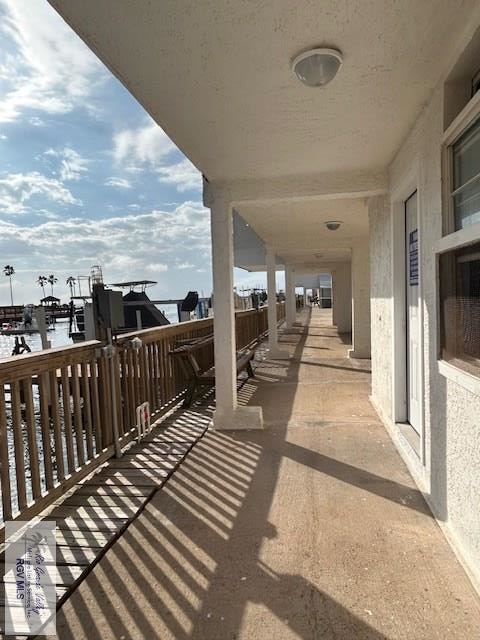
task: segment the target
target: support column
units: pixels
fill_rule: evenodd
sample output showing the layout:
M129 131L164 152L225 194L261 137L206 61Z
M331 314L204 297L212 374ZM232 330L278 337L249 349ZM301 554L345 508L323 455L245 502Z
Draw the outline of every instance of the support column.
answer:
M211 213L212 263L213 270L214 322L215 380L216 408L214 414L213 425L215 429L254 429L263 427L262 411L261 407L238 407L237 400L236 348L233 278L233 232L232 209L230 203L217 197L210 205Z
M280 351L278 343L277 311L276 308L276 256L272 249L267 248L266 258L267 272L267 285L268 307L268 357L276 359L285 359L289 358L289 354L284 351Z
M339 306L336 302L336 295L337 297L336 291L338 287L335 277L335 271L332 271L332 291L331 295L332 299L332 325L338 327L338 316Z
M352 249L352 262L351 266L352 276L352 348L349 352L349 357L354 358L370 358L371 354L370 298L370 266L369 243L367 238Z
M339 264L334 270L332 274L332 299L333 324L336 326L339 333L350 333L352 330L352 297L351 266L349 262L344 264Z
M307 288L305 287L303 287L303 301L304 309L306 309L307 305Z
M295 284L293 267L290 265L286 265L285 270L285 282L286 304L286 326L287 330L292 329L296 318Z

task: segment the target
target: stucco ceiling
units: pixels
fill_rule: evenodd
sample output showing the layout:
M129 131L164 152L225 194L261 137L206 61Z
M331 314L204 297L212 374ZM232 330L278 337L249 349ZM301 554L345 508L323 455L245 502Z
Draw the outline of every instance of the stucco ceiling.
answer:
M350 257L350 250L360 239L368 237L368 209L364 199L307 200L302 202L283 202L263 204L243 204L237 211L266 244L274 248L284 261L299 264L326 263L347 261ZM330 220L338 220L343 222L338 230L329 232L324 223Z
M304 0L300 3L289 0L102 0L49 0L119 78L201 171L211 180L272 177L364 169L376 170L386 167L446 67L462 31L478 0ZM336 46L343 51L345 62L336 80L320 91L302 86L290 71L290 59L301 50L316 45Z

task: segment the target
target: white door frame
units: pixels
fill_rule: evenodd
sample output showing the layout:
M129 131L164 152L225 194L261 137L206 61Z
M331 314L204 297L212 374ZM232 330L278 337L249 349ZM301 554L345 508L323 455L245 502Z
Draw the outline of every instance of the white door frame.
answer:
M425 454L424 365L424 325L423 280L422 215L423 205L419 174L419 161L413 163L408 171L404 174L391 194L392 234L392 306L393 329L392 336L393 340L392 349L393 358L392 369L393 376L392 385L392 416L395 424L407 423L407 365L406 346L407 336L406 313L406 253L405 230L405 202L416 190L417 194L417 209L419 240L419 314L420 334L419 338L420 358L419 384L420 414L420 451L416 451L424 466L426 458Z

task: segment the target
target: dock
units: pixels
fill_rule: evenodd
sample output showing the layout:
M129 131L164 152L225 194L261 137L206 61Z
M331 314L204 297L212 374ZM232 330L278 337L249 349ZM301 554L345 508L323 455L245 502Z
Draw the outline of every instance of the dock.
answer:
M178 467L197 441L203 436L211 419L211 407L207 406L188 410L176 409L153 426L151 433L138 443L133 442L124 450L121 458L109 460L84 479L77 481L62 498L57 500L40 514L41 519L56 522L57 560L56 596L59 608L79 583L142 510L153 495L165 483ZM0 608L0 619L4 618Z

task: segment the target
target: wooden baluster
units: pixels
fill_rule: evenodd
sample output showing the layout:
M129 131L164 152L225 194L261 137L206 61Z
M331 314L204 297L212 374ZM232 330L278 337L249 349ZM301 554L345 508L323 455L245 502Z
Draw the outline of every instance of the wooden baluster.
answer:
M168 355L169 351L173 348L173 341L168 338L165 341L165 350L166 354L165 363L165 372L166 390L167 404L171 401L174 395L173 382L173 359Z
M170 358L169 361L169 370L170 392L170 401L174 398L181 389L177 389L178 382L178 378L177 374L178 364L177 360ZM169 340L169 350L172 350L174 347L174 341L171 337Z
M3 384L0 384L0 473L2 500L3 521L11 519L12 515L11 492L10 475L9 452L7 426L5 399L5 388Z
M75 463L73 443L72 422L70 391L70 384L67 367L62 367L61 372L62 402L64 423L64 427L66 447L68 470L71 475L75 470Z
M132 348L128 348L126 353L127 363L127 381L129 404L130 409L129 418L129 426L133 427L136 422L136 417L135 413L136 409L135 398L135 391L134 368L134 356Z
M146 384L146 399L149 403L151 408L153 404L151 392L151 380L152 376L151 367L151 359L150 344L147 344L145 348L145 362Z
M165 403L168 404L171 400L172 396L171 389L171 368L172 358L168 355L171 347L171 342L167 337L164 341L164 373L165 395Z
M115 409L117 413L118 428L119 438L126 432L124 423L123 418L123 405L124 399L122 395L120 376L120 357L118 351L115 354L113 362L114 366L114 369L116 373L115 378L115 387L116 405Z
M39 379L40 413L43 450L43 457L45 472L45 478L47 491L53 489L54 485L53 476L52 453L51 449L50 432L49 401L49 381L48 374L40 374Z
M159 360L159 344L157 340L153 347L154 371L154 399L155 411L159 409L161 405L160 398L160 383Z
M71 373L73 401L75 434L77 457L79 466L82 466L85 462L83 430L80 389L78 365L73 363L70 368Z
M102 355L97 361L98 375L98 387L101 422L101 435L102 445L104 448L110 445L111 441L109 438L109 425L108 402L108 391L107 386L108 382L106 374L106 363L105 359Z
M101 414L99 401L98 380L98 375L97 362L94 356L90 362L90 381L93 418L93 428L95 436L95 451L97 455L101 451L103 446L102 439L102 433Z
M135 409L141 404L140 383L140 364L139 351L135 350L133 355L134 375L134 405Z
M22 429L21 410L21 404L19 382L15 381L10 384L13 429L14 441L15 465L16 474L17 496L18 505L21 512L27 506L24 459L24 445Z
M113 444L112 410L110 375L109 362L103 355L99 361L101 387L100 400L100 404L104 411L102 419L103 433L102 437L103 445L106 446Z
M121 367L121 386L123 401L123 420L124 428L127 432L133 425L130 418L131 417L129 389L128 378L129 374L128 370L127 353L125 348L122 348L119 352Z
M82 390L83 400L83 412L86 419L86 430L85 428L86 441L87 457L89 460L93 458L93 438L92 417L92 413L90 391L90 385L89 380L90 376L88 364L87 362L82 362L81 365Z
M29 462L32 487L32 494L34 499L41 497L41 487L39 463L39 458L37 440L37 433L32 388L32 378L31 377L22 381L24 399L25 403L25 411L27 435L29 454Z
M159 361L159 373L160 395L160 406L164 407L167 403L166 373L166 359L170 357L166 351L165 344L165 340L163 339L158 343Z
M140 386L140 404L147 400L146 387L146 377L145 372L146 374L145 359L145 350L146 348L143 344L139 352L139 364Z
M152 413L156 410L155 403L155 387L154 354L154 344L153 342L148 345L148 352L149 360L148 358L149 368L149 388L150 406L150 410Z
M61 482L65 477L63 443L62 438L59 405L59 390L56 370L50 372L49 376L51 397L50 398L54 437L55 449L55 456L57 471L57 479Z
M147 351L148 358L149 382L149 388L148 392L149 394L150 410L152 414L155 410L155 399L154 386L155 382L154 367L154 360L153 356L154 344L153 342L148 344Z

